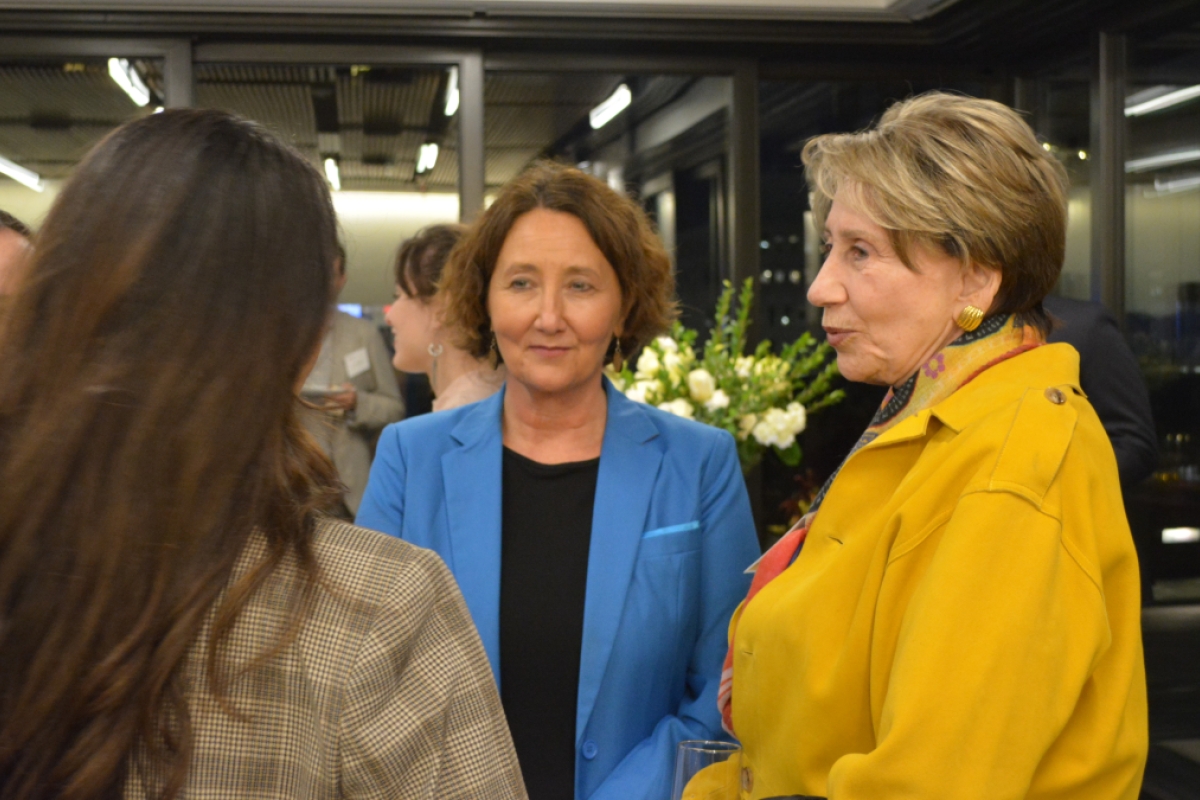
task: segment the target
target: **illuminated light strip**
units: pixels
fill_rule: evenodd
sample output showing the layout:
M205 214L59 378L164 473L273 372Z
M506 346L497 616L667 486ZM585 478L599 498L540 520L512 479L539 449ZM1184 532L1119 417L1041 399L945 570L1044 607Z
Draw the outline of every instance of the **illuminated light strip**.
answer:
M1154 183L1154 195L1168 195L1192 190L1196 189L1200 189L1200 174L1185 177L1167 180L1156 179Z
M1135 159L1125 162L1125 172L1141 172L1163 167L1171 166L1200 160L1200 147L1186 150L1164 153L1158 155Z
M1182 88L1132 106L1127 106L1124 111L1126 117L1140 116L1174 106L1200 97L1200 84Z
M118 85L140 108L149 104L151 97L149 90L136 70L126 59L110 58L108 61L109 75Z
M333 158L326 158L324 161L324 168L325 174L334 191L341 191L340 172L338 162Z
M589 121L592 128L598 130L609 122L630 105L632 101L632 93L628 86L622 83L610 96L589 112Z
M37 173L0 156L0 172L16 181L37 192L42 192L45 187L41 176Z
M451 118L459 108L460 100L460 94L458 84L458 66L451 66L449 69L448 81L445 100L444 115Z
M1194 527L1174 527L1162 529L1162 542L1166 544L1200 542L1200 528Z
M436 164L439 152L439 146L435 143L430 142L424 144L420 147L416 170L417 174L422 174L432 170Z

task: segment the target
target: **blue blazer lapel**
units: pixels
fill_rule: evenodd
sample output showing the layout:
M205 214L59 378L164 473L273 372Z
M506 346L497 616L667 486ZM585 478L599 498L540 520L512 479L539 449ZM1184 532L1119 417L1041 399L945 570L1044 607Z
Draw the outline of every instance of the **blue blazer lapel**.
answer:
M452 429L451 435L456 445L441 457L451 552L451 567L479 633L496 679L499 684L499 604L501 557L502 491L502 437L501 414L504 392L503 387L498 393L474 406Z
M597 481L589 555L577 710L576 743L587 725L613 648L662 458L660 446L652 442L658 435L658 429L640 405L626 398L605 378L608 399L607 418Z

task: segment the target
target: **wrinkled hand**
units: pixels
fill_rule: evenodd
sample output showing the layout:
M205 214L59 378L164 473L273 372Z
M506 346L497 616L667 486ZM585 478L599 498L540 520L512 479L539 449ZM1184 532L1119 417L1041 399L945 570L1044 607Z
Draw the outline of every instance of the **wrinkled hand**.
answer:
M357 393L353 384L348 383L344 383L341 388L345 391L335 394L328 395L327 404L330 408L340 409L344 411L352 411L356 408L357 402Z

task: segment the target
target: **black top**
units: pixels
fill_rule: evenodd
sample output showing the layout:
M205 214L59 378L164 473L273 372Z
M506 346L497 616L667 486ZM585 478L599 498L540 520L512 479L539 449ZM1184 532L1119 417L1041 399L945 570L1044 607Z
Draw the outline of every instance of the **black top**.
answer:
M538 463L505 448L503 456L503 495L500 606L500 674L501 696L530 800L558 800L574 797L575 727L588 557L599 460L550 465Z

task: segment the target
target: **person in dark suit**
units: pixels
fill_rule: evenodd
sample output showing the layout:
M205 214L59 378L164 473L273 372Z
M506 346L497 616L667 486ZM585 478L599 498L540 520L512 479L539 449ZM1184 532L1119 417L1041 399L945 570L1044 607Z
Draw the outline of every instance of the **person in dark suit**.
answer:
M1048 343L1063 342L1071 345L1080 353L1080 384L1098 415L1115 451L1121 485L1126 489L1146 478L1154 471L1158 457L1156 433L1148 393L1137 362L1112 315L1102 305L1056 296L1047 296L1043 305L1061 324L1056 325L1047 339Z

